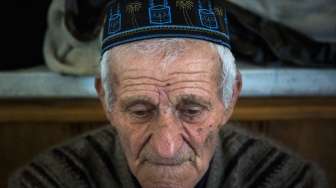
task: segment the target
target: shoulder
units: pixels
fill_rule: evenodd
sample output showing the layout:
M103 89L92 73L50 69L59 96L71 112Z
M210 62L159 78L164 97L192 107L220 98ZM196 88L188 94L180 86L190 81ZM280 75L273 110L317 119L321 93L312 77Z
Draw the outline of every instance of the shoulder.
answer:
M28 164L19 170L9 179L9 188L26 187L36 187L40 188L45 187L95 187L96 181L96 176L106 176L113 180L113 177L116 177L116 173L113 168L116 164L112 160L118 151L116 149L116 133L111 127L104 127L80 136L67 143L57 146L39 155ZM118 181L111 181L112 185Z
M291 151L265 138L254 136L243 130L242 130L228 126L220 131L220 135L222 156L226 158L227 162L224 169L226 176L225 184L236 185L247 187L277 187L281 188L290 187L327 187L325 177L316 165L303 159Z

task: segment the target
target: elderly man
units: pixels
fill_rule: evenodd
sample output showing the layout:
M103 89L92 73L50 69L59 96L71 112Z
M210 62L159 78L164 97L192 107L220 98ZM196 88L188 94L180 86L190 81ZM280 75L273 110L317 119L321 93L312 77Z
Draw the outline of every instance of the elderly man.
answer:
M176 1L147 2L131 1L127 4L114 0L108 6L102 46L101 70L96 79L95 86L110 126L82 136L69 143L54 148L39 156L15 174L10 182L10 188L25 187L107 187L181 188L204 187L214 188L225 187L265 187L269 188L302 187L325 187L325 181L313 165L296 157L263 140L254 138L232 128L225 126L232 113L241 89L241 78L234 62L234 58L229 49L226 20L223 6L220 2L202 1Z

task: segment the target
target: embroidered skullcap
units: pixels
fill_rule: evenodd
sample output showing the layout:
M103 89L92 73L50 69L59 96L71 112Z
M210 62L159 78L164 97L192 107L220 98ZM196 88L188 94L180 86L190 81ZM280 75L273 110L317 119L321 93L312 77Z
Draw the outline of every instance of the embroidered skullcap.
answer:
M230 48L229 40L228 21L224 5L223 0L148 0L144 1L134 0L111 0L107 6L102 42L101 54L116 46L127 43L146 39L161 38L188 38L204 40L223 45Z

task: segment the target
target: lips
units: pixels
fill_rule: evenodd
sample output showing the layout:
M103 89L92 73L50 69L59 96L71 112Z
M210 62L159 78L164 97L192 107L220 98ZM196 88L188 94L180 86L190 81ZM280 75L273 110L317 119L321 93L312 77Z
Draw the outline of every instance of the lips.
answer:
M166 159L162 160L144 160L144 163L147 163L152 165L161 166L179 166L186 162L191 161L189 160L183 160L167 159L169 160Z

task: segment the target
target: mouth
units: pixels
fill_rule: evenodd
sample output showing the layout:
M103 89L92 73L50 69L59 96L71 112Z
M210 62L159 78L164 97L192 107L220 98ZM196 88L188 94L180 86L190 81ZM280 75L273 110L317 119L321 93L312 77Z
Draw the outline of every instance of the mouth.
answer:
M170 160L162 160L158 161L144 160L143 163L146 163L151 165L160 166L180 166L184 163L189 161L187 160L182 161Z

